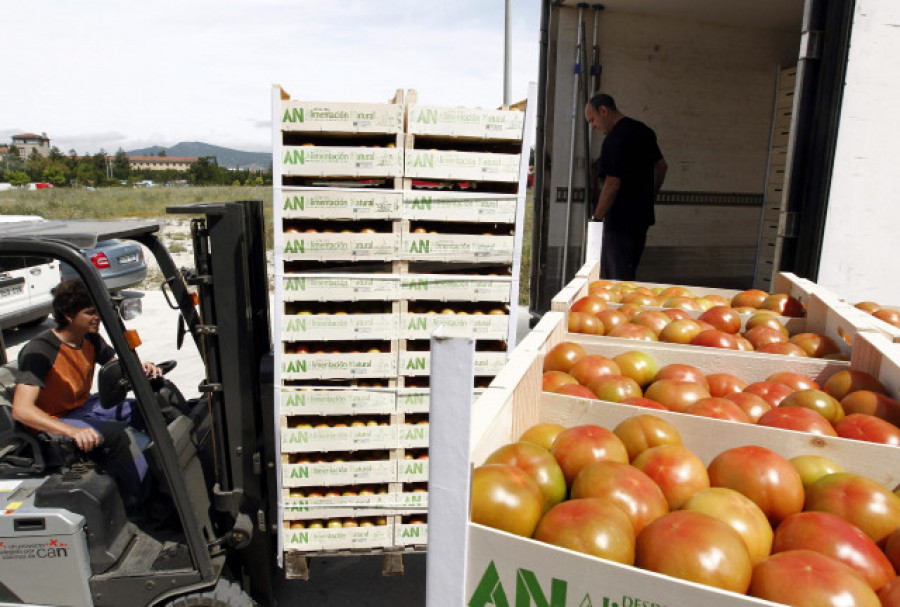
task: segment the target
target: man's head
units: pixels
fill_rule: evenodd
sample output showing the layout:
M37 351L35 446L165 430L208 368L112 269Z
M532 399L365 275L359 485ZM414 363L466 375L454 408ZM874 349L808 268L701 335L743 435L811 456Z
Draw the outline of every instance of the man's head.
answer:
M50 291L53 296L52 309L52 315L59 329L65 328L69 323L80 311L94 307L84 283L79 279L69 279L62 282Z
M602 134L606 135L611 129L622 115L618 110L614 100L610 95L604 94L598 94L593 96L585 107L585 118L592 128L599 130Z

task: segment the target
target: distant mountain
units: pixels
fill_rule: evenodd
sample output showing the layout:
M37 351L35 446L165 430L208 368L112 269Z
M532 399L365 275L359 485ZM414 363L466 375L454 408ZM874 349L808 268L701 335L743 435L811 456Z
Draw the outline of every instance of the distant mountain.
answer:
M157 156L163 150L168 157L199 157L212 156L216 157L219 166L234 169L268 170L271 166L271 154L263 152L251 152L241 151L199 142L182 142L170 147L154 146L141 149L126 151L127 156Z

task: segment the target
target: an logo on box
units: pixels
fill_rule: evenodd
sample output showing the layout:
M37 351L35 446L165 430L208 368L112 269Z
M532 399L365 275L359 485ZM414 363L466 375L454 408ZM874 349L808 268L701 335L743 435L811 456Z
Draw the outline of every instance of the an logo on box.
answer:
M433 109L421 109L415 114L414 121L415 122L427 124L436 124L438 121L438 111Z
M567 581L556 578L551 578L548 597L547 589L541 585L534 572L526 569L517 569L513 604L509 600L510 596L501 581L496 565L491 560L467 603L468 607L502 607L536 605L551 607L665 607L658 603L632 596L623 596L620 602L605 596L593 596L588 592L582 598L574 597L575 601L568 601L569 590Z
M283 210L301 210L301 211L305 209L305 196L290 196L285 199L284 203Z
M284 123L290 122L295 123L299 122L300 123L304 122L304 113L303 108L289 108L285 110L285 112L282 121Z
M284 164L288 164L303 165L305 159L304 150L300 149L293 150L286 150L283 161Z

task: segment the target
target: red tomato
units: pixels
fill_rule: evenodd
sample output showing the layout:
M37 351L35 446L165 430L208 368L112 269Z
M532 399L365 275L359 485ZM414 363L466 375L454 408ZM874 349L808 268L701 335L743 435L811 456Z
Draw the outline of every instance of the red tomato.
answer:
M882 308L872 313L873 316L895 327L900 328L900 311L888 308Z
M810 378L799 373L787 371L773 373L773 374L766 378L766 381L784 384L794 390L817 389L821 389L820 385Z
M573 342L563 341L556 345L545 355L543 366L543 372L555 370L566 372L577 362L587 354L583 347Z
M642 387L650 384L653 380L658 372L658 365L652 357L644 352L636 350L631 350L613 357L613 361L620 367L621 374L634 380Z
M579 384L578 380L569 374L561 371L548 371L543 373L542 378L542 391L551 392L561 385L570 384Z
M602 298L591 295L587 295L575 301L570 308L570 312L584 312L596 316L596 314L608 307L606 301Z
M896 577L890 582L878 593L878 597L881 602L881 607L900 607L900 576Z
M776 529L772 546L773 553L799 549L809 549L831 557L842 562L854 570L877 592L889 582L896 574L893 567L881 549L864 533L858 528L837 515L825 512L800 512L785 519Z
M768 311L755 311L747 320L744 326L745 333L759 326L764 326L775 330L786 338L789 338L789 331L780 318L775 312Z
M683 412L691 405L700 399L709 397L709 393L701 384L687 381L680 381L672 379L659 379L648 386L644 393L644 397L658 402L671 411Z
M770 556L773 538L773 531L769 522L762 510L751 500L735 490L723 487L712 487L694 494L684 505L683 509L708 515L725 523L737 532L744 541L753 566Z
M715 373L705 375L711 397L725 397L730 394L740 392L748 385L743 380L729 373Z
M807 357L806 352L798 346L789 342L779 342L777 343L770 343L762 345L754 350L759 353L799 357Z
M709 323L719 330L729 334L735 334L741 329L742 321L740 315L729 306L724 306L720 305L708 309L699 316L699 319Z
M751 423L757 423L761 416L768 411L772 409L772 406L760 396L747 392L737 392L727 395L725 398L735 403L747 414L750 419Z
M877 392L882 394L886 394L886 390L879 380L870 374L861 371L845 369L837 372L826 380L823 390L836 399L840 401L850 393L859 390L867 390Z
M557 435L566 428L558 424L546 423L540 423L531 427L522 434L518 440L531 442L545 448L549 451Z
M603 325L605 333L607 333L616 327L629 321L628 318L618 310L610 308L602 311L596 315Z
M828 336L816 333L806 332L798 333L790 337L790 342L798 346L804 350L809 357L813 357L820 358L829 355L839 353L841 350L837 343Z
M586 312L570 312L567 321L567 325L569 333L579 333L586 334L603 335L604 331L604 326L597 316Z
M628 516L636 535L649 523L666 514L669 510L667 501L659 487L645 474L631 465L618 462L607 461L591 464L583 468L574 481L571 492L571 499L588 498L597 498L618 507Z
M860 413L853 413L834 423L835 429L839 437L896 446L900 446L900 430L894 425L884 420L874 416Z
M743 391L761 396L765 400L773 407L777 407L784 398L794 391L792 388L784 384L767 381L759 381L749 384Z
M844 472L823 476L807 488L805 510L829 512L843 518L858 527L877 543L881 543L900 526L900 498L877 482L859 475Z
M622 441L631 461L644 451L653 447L668 444L682 444L680 434L674 425L656 416L647 414L642 414L625 419L614 428L613 432Z
M514 466L505 464L491 464L478 467L473 472L471 495L471 518L473 522L525 537L531 537L542 514L545 498L538 484L524 471Z
M674 296L663 300L661 305L666 308L697 311L701 309L700 304L693 298L685 296Z
M606 357L599 355L587 355L582 358L569 369L568 373L576 379L581 384L586 386L592 381L602 376L611 375L620 375L621 371L617 363Z
M667 379L697 383L701 385L708 391L709 386L703 372L698 368L691 365L680 363L671 363L660 368L654 380Z
M534 533L534 539L594 556L629 565L633 564L635 549L635 534L632 524L627 515L614 504L598 499L571 499L555 506L542 517Z
M607 333L607 337L615 337L627 339L632 339L646 341L658 341L658 337L654 331L647 327L642 325L630 322L627 322L615 327Z
M751 580L752 565L748 551L741 537L726 523L701 513L683 510L669 513L646 526L637 539L635 564L641 568L682 579L739 593L746 592Z
M666 497L670 510L677 510L696 492L710 487L709 477L702 461L692 452L681 444L665 444L646 449L634 459L633 465L655 481Z
M886 556L891 563L895 570L900 569L900 528L889 535L884 546L884 552Z
M758 425L792 430L825 436L838 436L832 424L816 411L802 407L777 407L761 415L757 421Z
M677 308L666 308L661 311L666 314L672 321L691 318L690 313L683 309Z
M757 289L750 289L741 292L733 296L731 302L731 306L735 308L740 307L744 307L759 308L768 296L767 292Z
M748 593L752 596L779 603L783 603L800 607L839 607L843 605L858 607L881 607L877 594L851 568L832 558L811 550L790 550L773 555L754 567L752 579Z
M587 387L596 395L598 399L611 402L620 402L626 398L641 397L642 393L639 385L631 378L618 375L608 375L599 377L589 383Z
M807 389L793 392L783 399L779 405L780 408L789 407L802 407L813 410L819 413L827 420L833 424L841 420L844 416L844 412L839 402L823 391L815 389Z
M873 415L896 425L900 424L900 401L891 398L886 395L869 390L857 390L848 394L841 399L841 405L847 415L858 413Z
M763 309L773 310L782 316L797 317L802 317L804 314L804 308L802 303L797 298L784 293L776 293L768 296L759 307Z
M751 328L743 333L743 337L749 341L756 351L767 344L776 343L788 342L788 336L783 332L768 326L761 325Z
M697 401L684 410L684 413L717 419L745 423L751 423L750 417L742 408L732 401L721 397L710 397L701 399Z
M714 458L708 468L710 484L715 487L728 487L741 493L756 503L774 525L788 516L802 510L804 503L804 488L799 474L790 462L779 454L763 447L751 445L727 449Z
M557 460L564 473L567 485L571 485L578 473L584 466L600 461L609 460L628 463L627 451L619 438L610 431L600 426L588 424L568 428L558 435L551 448L551 452Z
M547 449L530 442L517 442L501 446L485 459L485 464L508 464L520 468L535 480L545 497L544 511L566 498L567 486L561 469L553 456Z
M631 319L631 323L644 326L651 330L654 334L658 336L665 326L673 321L670 317L661 311L657 310L645 310L637 314Z
M739 350L738 345L734 335L715 329L708 329L697 334L691 342L692 345L718 348L734 350Z
M665 326L659 334L659 340L668 343L688 344L703 330L700 324L692 319L677 319Z
M658 306L660 303L659 298L651 294L639 291L633 291L627 294L622 299L623 304L635 304L641 306Z
M838 464L828 457L817 455L802 455L794 457L789 460L798 472L805 488L806 488L820 478L826 475L845 471Z

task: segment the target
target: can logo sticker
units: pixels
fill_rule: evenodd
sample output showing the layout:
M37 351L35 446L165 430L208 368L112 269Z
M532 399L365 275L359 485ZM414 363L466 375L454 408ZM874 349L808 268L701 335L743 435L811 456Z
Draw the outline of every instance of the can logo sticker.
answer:
M13 544L8 546L0 541L0 560L14 560L47 559L67 558L69 555L69 548L67 544L56 539L51 539L45 542Z

